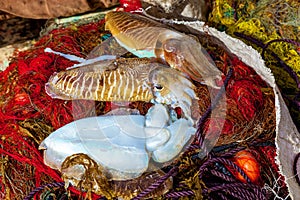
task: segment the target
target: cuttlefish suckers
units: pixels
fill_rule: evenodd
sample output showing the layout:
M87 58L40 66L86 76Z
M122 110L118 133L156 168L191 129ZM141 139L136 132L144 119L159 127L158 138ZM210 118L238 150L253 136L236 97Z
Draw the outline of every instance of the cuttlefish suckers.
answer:
M217 67L210 56L200 43L192 37L169 28L163 24L157 22L140 15L123 12L112 11L106 14L106 23L105 28L109 30L122 47L140 57L154 57L166 63L173 68L175 68L187 74L192 79L196 81L203 82L212 87L218 88L215 81L221 77L222 73Z
M175 92L169 89L174 87L174 85L182 83L183 85L188 87L181 90L193 89L193 86L189 80L179 71L171 69L160 63L151 61L151 59L145 58L142 59L138 58L122 58L120 59L104 61L99 62L99 66L96 64L81 67L59 72L52 75L45 87L47 94L53 98L57 98L66 100L79 99L102 101L150 101L155 98L155 95L159 95L162 98L171 96L169 95Z

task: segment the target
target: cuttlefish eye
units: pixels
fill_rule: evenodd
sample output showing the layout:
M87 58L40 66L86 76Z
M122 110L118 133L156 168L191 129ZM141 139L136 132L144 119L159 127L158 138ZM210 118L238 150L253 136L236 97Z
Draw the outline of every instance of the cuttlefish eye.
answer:
M177 46L178 48L180 44L177 39L169 39L164 43L163 47L166 52L171 53L175 53L177 50Z
M161 91L163 88L163 86L159 84L154 84L154 88L158 91Z
M163 46L164 50L169 53L175 53L177 51L176 46L177 48L177 44L176 40L172 39L170 39L166 41Z

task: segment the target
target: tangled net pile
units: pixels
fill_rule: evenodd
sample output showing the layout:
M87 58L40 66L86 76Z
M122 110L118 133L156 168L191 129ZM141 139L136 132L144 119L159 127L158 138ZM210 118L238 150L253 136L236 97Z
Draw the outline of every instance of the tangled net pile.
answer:
M173 189L162 196L163 199L174 198L188 199L193 197L197 199L272 199L276 197L286 198L288 194L283 178L278 172L278 167L275 163L274 158L276 153L274 141L275 135L275 113L274 96L272 88L265 83L256 72L233 55L214 37L205 35L205 37L199 33L198 37L202 44L208 51L221 71L228 76L224 77L226 91L227 103L226 119L209 118L209 112L211 108L206 86L195 83L197 87L196 91L199 96L199 106L203 115L198 124L195 140L178 160L163 169L166 174L137 194L133 199L141 199L153 192L171 176L173 177ZM82 100L74 101L66 101L53 99L45 93L44 86L48 79L54 72L63 70L75 64L62 57L44 52L45 47L49 47L56 51L84 57L96 46L108 37L109 33L104 31L104 20L79 26L73 25L53 30L39 40L32 49L18 53L7 69L0 74L0 132L1 136L0 145L1 158L0 169L1 178L0 185L0 199L17 199L47 199L51 198L62 199L79 199L86 194L76 188L71 187L66 191L59 173L49 168L43 164L42 152L37 150L39 143L53 131L74 120L73 115L75 111L78 118L104 114L111 110L111 102L98 102ZM214 130L222 133L215 148L202 160L198 156L208 124L213 125ZM146 113L150 105L145 102L134 102L129 106L139 109L142 114ZM224 127L218 127L218 120L225 120ZM94 199L105 198L93 193L90 198ZM93 112L96 105L96 113Z
M299 30L300 24L300 2L296 0L258 0L254 1L226 0L217 0L212 2L212 11L208 20L208 24L221 30L226 30L226 33L234 37L241 39L246 43L254 47L257 51L261 53L265 61L267 67L271 69L275 77L277 84L282 91L283 96L298 130L300 130L300 80L300 50L300 34Z

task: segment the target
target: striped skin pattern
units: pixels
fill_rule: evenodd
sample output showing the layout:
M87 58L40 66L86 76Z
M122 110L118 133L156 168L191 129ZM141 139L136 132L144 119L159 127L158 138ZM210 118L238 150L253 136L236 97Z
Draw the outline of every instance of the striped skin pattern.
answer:
M105 29L110 31L114 37L118 40L118 42L123 44L122 46L126 48L130 48L129 52L134 49L144 50L147 49L154 50L160 31L165 30L167 27L162 24L139 15L134 15L129 13L123 12L108 12L105 17L106 22L105 23Z
M149 101L154 97L151 91L151 87L148 75L154 69L163 67L163 65L158 63L150 63L150 60L145 58L143 59L132 58L130 59L121 59L105 61L106 66L104 66L102 62L97 68L97 64L92 65L59 72L51 76L46 86L46 92L53 98L58 98L67 100L78 99L82 99L104 101Z
M81 99L101 101L142 101L168 104L174 106L180 106L186 114L190 115L189 107L192 105L192 99L197 99L194 89L193 83L181 72L147 58L119 58L121 59L100 61L98 65L94 64L59 72L52 75L45 87L47 94L53 98L57 98L67 100Z
M142 57L156 57L161 62L166 63L171 67L179 70L187 74L193 80L204 83L215 88L220 88L216 84L216 79L221 79L222 72L220 71L212 60L210 56L197 40L194 38L185 34L175 31L164 25L140 15L124 12L112 11L107 13L105 18L106 22L105 28L111 32L113 36L119 43L123 47L137 56Z
M130 51L135 50L138 52L150 51L149 57L161 58L154 62L154 59L144 58L123 58L108 60L103 60L88 64L82 63L80 67L75 68L60 72L51 76L45 88L48 95L54 98L58 98L66 100L78 99L82 99L102 101L149 101L184 107L188 113L192 100L197 98L194 92L194 86L182 71L187 74L192 78L200 73L196 63L194 59L199 56L195 55L191 56L192 60L186 61L182 55L174 55L174 51L178 46L181 50L186 46L182 38L187 37L188 46L187 50L189 51L194 48L193 39L185 35L170 29L162 24L142 16L132 14L123 12L109 12L106 16L106 29L110 30L117 41ZM171 68L164 64L165 55L172 60L166 60ZM201 69L201 72L211 74L208 68ZM188 55L193 53L186 52Z

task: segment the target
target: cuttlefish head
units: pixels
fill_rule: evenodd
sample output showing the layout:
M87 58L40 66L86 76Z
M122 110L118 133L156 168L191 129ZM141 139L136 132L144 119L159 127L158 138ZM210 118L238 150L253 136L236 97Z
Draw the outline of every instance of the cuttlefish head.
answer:
M201 44L191 37L186 35L182 35L182 37L175 38L171 38L164 41L162 45L162 48L164 52L164 57L166 61L171 67L179 70L185 73L192 79L196 81L201 82L205 84L214 88L220 88L216 84L216 80L221 78L222 73L217 67L207 52L201 45Z
M149 80L152 85L152 90L154 98L154 103L161 103L170 105L173 107L180 107L182 110L186 118L191 119L191 107L194 100L198 99L194 91L195 87L191 81L187 78L185 74L175 69L164 67L160 67L151 71L149 75Z

